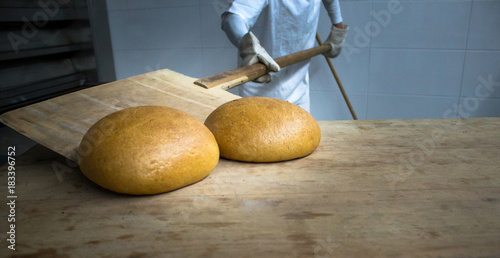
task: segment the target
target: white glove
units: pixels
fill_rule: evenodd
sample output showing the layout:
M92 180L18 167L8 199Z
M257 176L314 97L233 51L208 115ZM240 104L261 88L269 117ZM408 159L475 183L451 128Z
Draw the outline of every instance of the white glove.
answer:
M324 44L329 44L333 47L331 51L324 54L324 55L328 57L333 58L337 57L341 52L344 41L347 33L348 27L347 25L343 25L343 29L332 26L331 32L330 33L328 37L324 42Z
M254 64L260 62L264 64L267 68L269 70L277 73L280 69L279 65L273 59L260 44L260 42L257 38L252 32L248 32L242 39L239 47L240 55L243 59L242 66ZM254 80L254 82L263 83L267 83L271 81L271 74L266 74Z

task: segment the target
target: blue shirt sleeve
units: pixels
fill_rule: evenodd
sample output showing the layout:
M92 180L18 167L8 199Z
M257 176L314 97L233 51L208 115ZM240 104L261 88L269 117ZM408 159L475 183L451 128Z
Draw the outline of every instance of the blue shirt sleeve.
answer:
M333 24L337 24L343 22L343 19L342 19L340 7L339 0L322 0L323 3L332 23Z
M229 40L238 48L240 43L244 35L248 33L251 29L262 11L268 4L268 0L254 0L250 1L238 0L234 0L231 4L228 10L223 13L221 17L222 18L221 25L222 29L226 34Z

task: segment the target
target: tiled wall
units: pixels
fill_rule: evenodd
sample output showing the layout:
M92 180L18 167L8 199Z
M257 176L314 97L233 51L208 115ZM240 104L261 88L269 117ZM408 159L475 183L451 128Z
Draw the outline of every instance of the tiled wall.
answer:
M424 118L500 116L500 1L469 0L417 1L384 1L340 0L344 20L350 27L345 50L333 62L359 119ZM168 68L195 77L201 77L236 68L237 50L230 43L220 28L219 11L225 0L107 0L117 76L120 79L158 69ZM319 120L352 119L323 57L314 57L310 69L311 81L311 112ZM321 11L319 29L320 35L325 39L331 25L325 11Z

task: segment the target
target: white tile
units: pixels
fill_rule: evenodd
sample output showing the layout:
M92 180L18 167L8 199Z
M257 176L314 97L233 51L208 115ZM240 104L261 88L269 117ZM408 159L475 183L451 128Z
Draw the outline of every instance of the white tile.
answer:
M433 118L454 117L457 103L458 101L458 97L438 97L428 96L406 95L390 95L372 94L368 96L366 115L368 119L414 119Z
M174 7L191 6L195 6L199 5L199 0L128 0L128 5L130 9L148 9L153 8Z
M109 11L126 10L128 9L128 5L127 0L106 0L106 4L108 12Z
M496 98L497 99L485 99L472 97L460 98L460 103L457 114L459 115L457 116L463 118L474 117L500 117L500 99Z
M128 26L127 28L128 20L128 11L114 11L108 13L110 31L112 46L113 50L120 50L127 49L129 45L128 34Z
M399 13L395 12L389 12L388 5L391 2L374 2L373 7L373 23L368 26L369 28L359 28L356 30L351 30L351 33L370 35L372 36L372 47L420 48L459 49L464 49L466 45L469 18L471 7L471 2L432 2L400 2ZM370 28L374 29L371 33ZM380 14L386 14L384 17Z
M369 48L357 49L344 48L341 54L336 58L331 60L342 84L346 91L357 92L367 92L369 81ZM339 92L337 84L327 63L324 56L317 56L312 58L309 70L310 78L310 86L312 90L331 91ZM344 55L345 53L349 54L349 60Z
M492 97L500 98L500 51L468 51L466 54L461 96L471 96L487 98Z
M234 69L238 67L237 63L238 51L234 46L229 48L203 48L203 77L210 76L219 73Z
M115 63L117 78L118 80L160 69L166 68L195 78L201 77L202 71L201 49L170 49L166 50L130 50L114 51Z
M370 22L370 14L372 3L368 1L360 2L353 1L349 2L342 1L340 4L344 23L350 26L344 45L344 49L338 57L332 60L335 67L338 72L342 82L346 79L346 85L353 85L345 87L355 91L366 92L368 76L369 52L369 41L365 44L358 47L354 47L354 33L352 33L352 28L357 27L363 27ZM323 42L329 34L332 25L327 13L322 5L318 27L318 32ZM319 63L321 68L325 68L325 61L314 60L312 72L314 72L315 64ZM331 77L331 72L326 73Z
M311 105L311 113L316 120L352 120L352 117L347 106L345 101L340 93L319 91L310 91ZM349 99L358 119L366 119L366 114L365 114L367 98L366 94L357 94L348 94Z
M200 5L202 10L206 11L209 15L215 14L219 19L222 14L222 13L229 9L233 0L200 0ZM202 16L204 15L202 12Z
M459 96L465 51L441 50L382 49L371 49L370 66L370 81L369 90L374 93L407 94L438 95L449 96Z
M353 84L358 89L355 91L365 91L358 85L368 85L365 83L359 83L359 81L363 81L367 79L367 72L365 77L363 74L368 66L369 40L365 44L354 48L354 35L352 32L352 28L357 27L361 27L370 22L370 13L372 2L362 1L358 2L354 1L342 2L341 3L341 11L344 23L350 26L350 28L346 36L343 52L336 59L332 60L337 70L342 70L341 66L348 68L341 72L345 74L350 72L352 67L357 67L362 70L358 75L362 75L358 78L352 77L349 78L354 78L357 82ZM332 24L323 5L322 4L318 26L318 33L323 41L326 39L330 32ZM313 69L309 71L314 72L317 63L325 62L323 59L321 62L313 61ZM347 63L347 67L343 65Z
M500 49L500 31L499 27L500 23L500 1L474 1L472 11L467 48L470 49Z
M228 39L225 33L221 28L221 19L217 11L214 7L209 5L208 6L200 6L201 12L201 29L202 41L203 47L234 47Z
M199 7L181 7L177 8L167 8L153 9L129 10L129 37L131 49L149 49L172 48L197 48L201 47L201 37Z
M142 74L138 70L134 64L134 60L131 59L129 50L114 50L113 53L114 60L115 66L116 80L119 80L127 78L135 75Z
M341 11L343 19L343 23L349 26L349 28L344 45L350 48L364 48L370 46L370 42L360 45L355 46L355 33L353 33L353 28L360 27L364 28L371 20L370 12L372 7L372 2L341 2ZM345 58L348 57L344 55Z

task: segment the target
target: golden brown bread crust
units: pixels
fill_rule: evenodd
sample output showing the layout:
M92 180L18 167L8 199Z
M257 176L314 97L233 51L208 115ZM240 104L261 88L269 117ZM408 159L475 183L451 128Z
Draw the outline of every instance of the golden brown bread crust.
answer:
M319 144L321 136L320 128L316 120L306 111L300 107L286 101L265 97L248 97L235 100L224 104L211 113L204 123L213 133L219 145L221 156L228 159L251 162L274 162L294 159L308 155L314 151Z
M199 181L206 177L215 167L219 159L219 150L214 137L208 129L198 120L186 113L172 108L156 106L145 106L125 109L111 114L100 120L90 128L83 138L77 151L79 158L79 165L84 175L97 184L105 188L116 192L137 195L155 194L170 191Z

